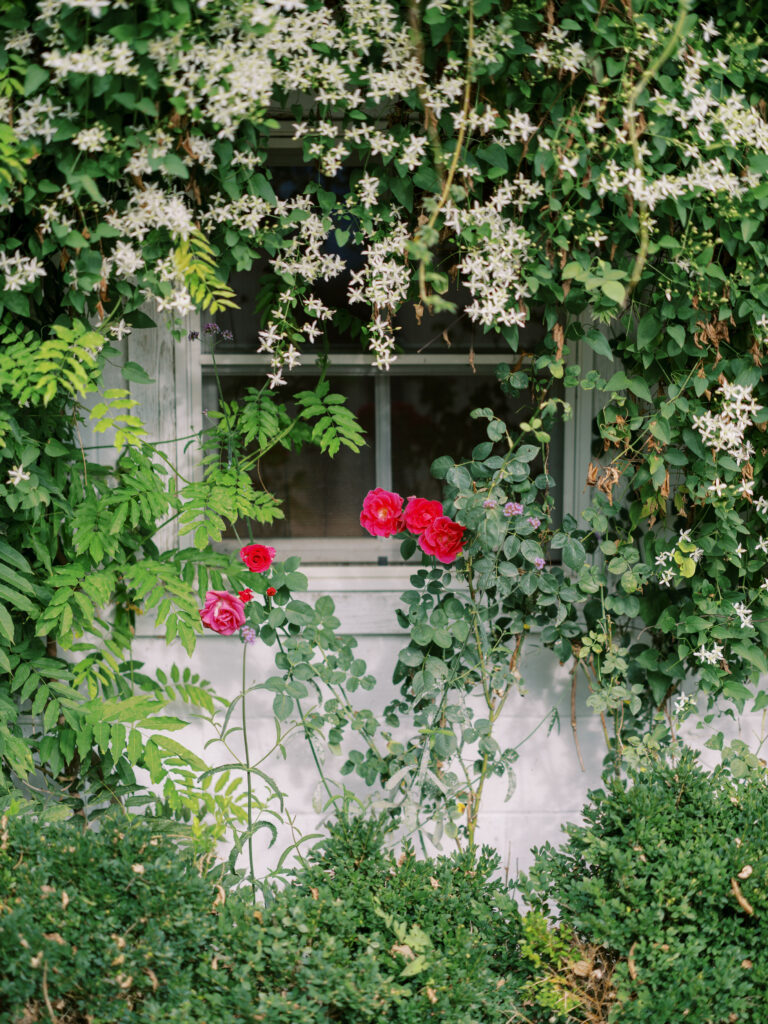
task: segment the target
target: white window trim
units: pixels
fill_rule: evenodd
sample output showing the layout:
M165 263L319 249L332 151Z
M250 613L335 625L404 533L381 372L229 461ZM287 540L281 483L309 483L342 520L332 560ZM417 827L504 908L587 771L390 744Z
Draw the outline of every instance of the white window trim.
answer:
M194 314L184 319L182 341L174 341L161 316L154 317L159 326L156 331L135 332L129 343L128 357L146 366L147 348L168 351L167 342L172 342L172 365L158 366L159 384L167 388L172 376L169 403L157 402L160 415L156 431L147 423L149 437L176 438L175 454L178 471L186 479L200 479L199 451L184 438L201 433L204 425L203 406L203 368L212 364L212 356L204 352L199 338L186 338L190 331L201 331L201 318ZM290 551L281 551L282 556L297 554L301 557L312 587L316 579L320 590L335 589L328 585L334 578L343 587L357 580L361 589L400 589L413 571L413 564L391 564L400 546L395 541L361 538L359 542L340 539L289 538L279 543L292 545ZM605 400L601 392L567 388L565 397L572 407L572 417L564 423L562 505L563 513L579 517L591 500L585 483L591 455L593 422L598 410ZM416 368L429 372L430 363L437 373L454 363L457 367L466 365L466 355L441 354L439 370L431 354L401 354L389 372L379 371L380 386L388 386L386 374L411 373ZM215 357L220 372L238 372L249 367L259 369L267 365L264 357L248 354L227 354L222 352ZM336 354L330 360L336 371L359 372L370 367L370 356L363 354ZM583 373L601 367L591 348L582 343L576 355ZM178 528L172 523L165 531L163 546L188 546L188 537L178 537ZM475 355L476 365L496 365L504 360L501 355ZM239 543L233 541L220 544L222 550L237 550ZM381 477L377 485L385 487L392 482ZM151 385L132 385L130 389L147 388ZM324 550L321 558L317 553L320 545ZM388 564L378 564L385 557Z

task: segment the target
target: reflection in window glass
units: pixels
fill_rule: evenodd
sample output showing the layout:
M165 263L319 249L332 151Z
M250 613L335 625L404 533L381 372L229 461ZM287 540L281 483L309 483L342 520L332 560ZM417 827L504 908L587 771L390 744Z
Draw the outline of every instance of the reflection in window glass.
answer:
M289 451L279 446L267 453L260 461L254 475L257 487L265 488L283 500L284 519L266 527L255 522L237 524L237 535L259 537L351 537L361 533L359 518L362 495L375 486L374 447L374 385L371 377L347 377L334 380L331 385L332 391L346 395L348 405L366 432L367 445L357 454L343 446L332 459L320 453L315 445L305 445L298 451ZM239 377L223 382L224 397L228 401L242 396L252 379ZM297 378L292 389L294 393L312 387L314 380ZM286 389L281 392L281 398L289 397L290 392ZM228 531L227 536L235 536L234 531Z
M469 458L474 446L487 440L487 420L470 418L470 412L475 408L489 407L511 427L529 418L531 410L521 397L515 400L502 394L496 379L486 376L429 375L431 376L393 377L391 381L391 411L393 488L404 496L414 495L440 499L442 484L430 476L430 464L440 455L449 455L458 462ZM556 466L560 456L559 436L553 439L549 470L559 479L559 471ZM542 469L541 463L534 463L534 469Z

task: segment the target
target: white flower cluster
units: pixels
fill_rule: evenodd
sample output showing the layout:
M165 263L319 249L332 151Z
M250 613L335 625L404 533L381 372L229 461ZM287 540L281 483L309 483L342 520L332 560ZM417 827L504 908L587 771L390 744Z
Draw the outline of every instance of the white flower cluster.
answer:
M175 237L187 240L194 227L194 220L192 212L182 195L168 191L155 184L146 184L143 188L131 190L126 208L122 213L112 212L106 215L105 220L125 237L143 241L151 230L164 227Z
M411 273L405 261L407 245L410 235L407 225L396 221L385 238L371 242L363 252L366 262L364 267L352 273L348 290L349 304L366 303L373 309L373 316L368 327L368 345L375 358L374 364L380 369L388 369L395 358L394 349L395 341L391 317L407 297Z
M80 51L61 51L56 49L42 53L42 64L53 71L56 78L63 78L70 74L79 74L100 77L112 74L135 78L139 73L139 68L135 60L135 54L127 42L115 42L110 36L100 36L89 46Z
M745 437L745 432L752 424L751 417L761 409L752 395L752 387L733 384L724 381L715 393L723 398L720 413L707 412L693 418L693 424L705 445L715 452L723 452L731 456L739 466L748 461L754 453L754 447Z
M3 286L5 291L19 291L27 285L32 284L47 274L41 261L35 257L28 257L18 253L10 255L0 250L0 271L5 279Z
M760 181L759 176L747 171L742 177L726 170L720 158L714 157L709 160L697 163L683 175L663 174L653 180L647 179L641 167L621 167L613 157L606 162L605 169L596 183L596 192L601 196L608 194L619 195L628 190L637 201L644 202L651 210L665 198L681 198L697 192L715 194L722 192L734 197L743 196Z
M76 134L72 141L75 147L84 152L91 153L103 151L107 143L107 136L104 128L100 125L96 125L82 130Z
M534 53L534 60L536 64L550 70L569 72L575 75L587 65L587 54L582 44L576 41L568 41L568 31L556 25L552 25L543 35L544 42L538 45Z
M722 645L717 644L713 644L710 648L706 648L703 644L695 653L696 658L702 663L714 666L720 664L724 657L723 649Z
M64 109L46 96L36 95L16 108L14 124L14 130L17 137L21 140L26 140L34 138L42 138L46 143L50 143L56 132L53 122L55 118L63 115L69 117L74 116L71 108Z
M475 203L467 210L448 203L445 208L445 222L458 233L467 227L480 228L477 241L468 250L462 259L460 273L474 300L465 309L470 319L484 326L524 326L526 320L525 301L530 294L524 275L525 258L530 246L530 239L524 228L503 213L504 209L520 196L520 181L503 183L485 204ZM533 183L522 187L531 189Z

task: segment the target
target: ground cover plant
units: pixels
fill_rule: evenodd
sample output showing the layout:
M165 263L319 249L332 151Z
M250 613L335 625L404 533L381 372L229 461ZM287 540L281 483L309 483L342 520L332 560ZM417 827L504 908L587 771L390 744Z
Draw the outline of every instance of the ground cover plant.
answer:
M566 1021L619 1021L623 1024L686 1020L696 1024L720 1024L729 1021L757 1024L764 1019L768 979L765 962L768 863L764 838L766 795L764 768L739 781L724 769L708 774L689 755L676 765L660 766L627 782L614 780L606 790L594 793L584 811L584 824L566 826L567 838L557 849L549 845L537 851L537 860L522 888L534 911L527 921L524 951L539 970L534 986L539 1005L551 1007L555 1019Z
M71 822L42 825L31 818L3 817L0 837L0 1020L5 1024L40 1021L104 1024L182 1021L340 1022L385 1021L400 1024L451 1019L459 1024L504 1022L523 970L518 950L519 914L506 885L495 875L499 859L489 850L421 861L407 850L399 857L382 850L383 824L375 820L340 820L285 889L270 889L266 903L257 906L221 886L222 871L178 844L153 823L123 815L103 820L100 831L86 830Z

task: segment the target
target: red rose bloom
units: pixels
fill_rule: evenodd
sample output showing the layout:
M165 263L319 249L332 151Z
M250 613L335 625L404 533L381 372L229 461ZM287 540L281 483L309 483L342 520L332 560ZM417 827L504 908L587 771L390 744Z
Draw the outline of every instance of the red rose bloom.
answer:
M266 589L266 596L268 597L272 597L276 595L277 591L275 587L271 586Z
M245 604L252 600L255 596L254 592L250 588L246 588L246 589L239 591L238 594L239 599Z
M416 534L421 534L436 518L444 516L442 505L439 501L410 496L404 512L404 522L407 529Z
M368 492L364 500L360 520L361 526L373 536L382 537L389 537L403 530L403 519L402 514L403 498L398 494L380 488L376 488Z
M259 544L253 544L245 546L241 549L240 554L241 559L250 571L258 573L262 573L268 569L274 560L276 553L274 548Z
M466 528L445 516L440 516L433 520L420 536L418 542L420 547L426 554L434 556L442 563L451 563L463 550L463 536Z
M204 608L199 611L203 625L222 635L230 635L236 632L245 622L245 615L242 601L229 592L207 591Z

